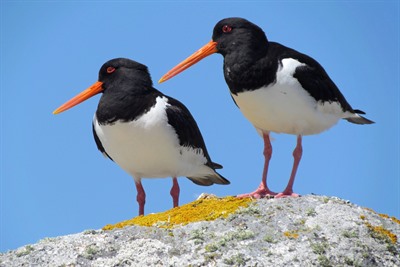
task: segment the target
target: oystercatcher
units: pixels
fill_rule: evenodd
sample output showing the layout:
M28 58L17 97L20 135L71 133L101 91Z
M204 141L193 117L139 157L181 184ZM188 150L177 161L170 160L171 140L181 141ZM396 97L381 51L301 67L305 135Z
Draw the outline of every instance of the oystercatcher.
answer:
M145 192L141 182L142 178L172 177L173 183L170 193L173 200L173 208L178 206L180 188L176 177L185 176L196 184L206 186L214 184L229 184L230 182L215 171L223 167L219 164L212 162L208 153L201 133L194 119L188 109L179 101L163 94L153 87L152 81L147 67L137 62L123 58L117 58L104 63L99 72L99 78L97 82L55 110L54 114L60 113L99 93L103 93L100 99L93 121L93 135L98 148L103 154L115 162L134 178L137 191L137 200L139 204L139 215L144 215Z
M159 82L166 81L206 57L214 53L220 53L224 58L224 77L229 87L232 98L243 114L254 126L263 139L265 161L261 184L255 191L247 194L239 195L239 197L251 196L257 198L272 195L276 197L293 196L299 196L292 191L297 169L302 155L302 135L308 135L317 134L328 129L337 123L340 118L356 124L369 124L374 123L359 114L365 114L362 110L353 109L323 68L316 60L304 54L275 42L269 42L265 34L261 28L245 19L241 18L227 18L218 22L214 28L211 41L171 70L161 78ZM270 141L270 132L293 134L297 136L297 144L293 152L294 162L289 181L285 189L278 194L270 190L267 185L267 175L269 163L272 153L272 147Z

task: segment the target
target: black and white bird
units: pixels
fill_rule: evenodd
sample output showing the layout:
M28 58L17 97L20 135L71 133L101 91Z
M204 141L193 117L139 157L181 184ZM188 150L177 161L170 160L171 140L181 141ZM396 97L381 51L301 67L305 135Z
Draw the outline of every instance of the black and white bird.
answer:
M227 184L231 183L214 170L223 167L219 164L212 162L208 153L201 133L194 119L188 109L179 101L163 94L153 87L152 81L147 67L137 62L123 58L116 58L105 63L100 69L98 81L88 88L55 110L54 114L60 113L99 93L103 93L100 99L93 121L93 132L95 141L99 150L133 177L137 190L137 200L139 204L139 215L144 215L145 193L141 182L142 178L155 178L172 177L173 183L170 193L173 199L173 207L178 206L180 188L176 177L185 176L198 185Z
M299 196L292 191L297 169L302 155L302 135L308 135L317 134L330 128L341 119L357 124L369 124L374 123L359 114L366 114L359 110L353 109L323 68L316 60L304 54L275 42L269 42L265 34L261 28L245 19L241 18L227 18L218 22L214 28L212 40L162 77L159 82L166 81L206 57L214 53L220 53L224 58L224 64L223 68L225 80L229 87L232 98L243 114L254 126L262 137L264 142L264 151L265 161L261 184L254 192L238 196L241 197L249 196L257 198L272 195L276 197L293 196ZM290 178L286 188L278 194L270 190L267 185L267 175L269 163L272 153L272 147L270 141L270 132L292 134L297 136L297 144L293 152L294 162Z

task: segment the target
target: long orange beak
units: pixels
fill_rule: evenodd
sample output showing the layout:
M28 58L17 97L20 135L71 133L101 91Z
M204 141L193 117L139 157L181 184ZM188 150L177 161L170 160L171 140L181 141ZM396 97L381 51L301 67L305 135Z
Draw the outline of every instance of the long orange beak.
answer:
M211 41L187 58L165 74L158 82L161 83L173 77L188 68L201 60L206 57L212 54L217 52L217 42L215 42L211 40Z
M53 114L58 114L75 106L93 96L103 91L102 87L103 83L98 81L97 82L68 101L62 105L54 111L53 110Z

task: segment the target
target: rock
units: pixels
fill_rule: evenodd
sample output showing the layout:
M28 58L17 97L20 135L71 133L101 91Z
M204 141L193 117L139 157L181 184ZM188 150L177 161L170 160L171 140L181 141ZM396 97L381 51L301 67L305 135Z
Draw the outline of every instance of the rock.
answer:
M225 218L221 218L211 221L203 221L180 225L169 228L134 226L111 230L91 230L77 234L45 239L35 244L22 247L15 250L0 254L0 266L140 266L313 266L400 266L400 245L397 238L400 234L400 223L398 219L363 208L335 197L308 195L297 198L269 199L254 200L247 207L239 209Z
M217 196L215 194L203 193L197 198L197 200L204 199L208 199L217 198Z

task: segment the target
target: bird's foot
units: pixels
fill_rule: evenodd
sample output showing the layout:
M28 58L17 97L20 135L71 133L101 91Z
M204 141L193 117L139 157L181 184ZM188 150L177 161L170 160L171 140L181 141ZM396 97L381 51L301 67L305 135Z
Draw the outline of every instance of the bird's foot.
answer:
M235 196L238 198L246 198L248 197L257 199L264 198L273 198L278 193L273 192L266 187L261 184L260 185L255 191L254 191L250 193L242 194Z
M279 193L274 196L276 198L294 197L300 197L300 195L293 192L284 192L286 191Z

